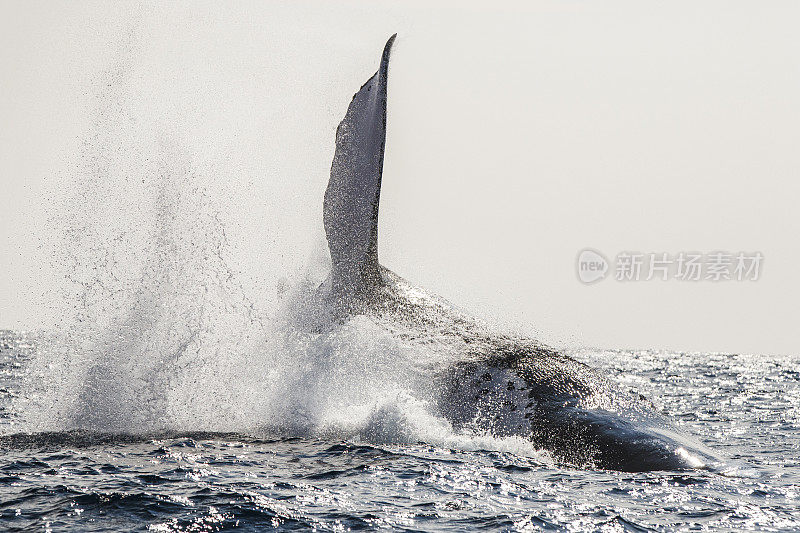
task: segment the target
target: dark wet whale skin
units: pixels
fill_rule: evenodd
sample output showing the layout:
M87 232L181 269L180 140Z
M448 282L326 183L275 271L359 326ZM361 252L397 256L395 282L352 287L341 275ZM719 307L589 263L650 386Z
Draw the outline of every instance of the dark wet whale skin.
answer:
M316 290L315 305L318 327L326 328L358 315L367 316L387 328L403 342L418 343L443 353L442 363L431 369L433 395L438 411L458 429L471 427L490 432L496 436L514 435L526 437L558 459L569 464L626 471L675 470L698 467L713 456L681 435L641 396L616 390L600 372L534 340L498 333L444 301L413 286L378 263L378 213L385 141L388 64L393 35L384 49L379 70L356 93L337 131L336 149L322 211L332 260L331 276Z
M720 462L709 450L680 433L669 421L655 411L651 402L635 392L619 390L600 372L535 340L503 334L460 311L444 300L415 287L387 269L380 267L380 283L356 297L333 297L330 278L316 291L317 309L325 309L324 330L357 315L367 317L392 333L400 342L443 354L439 363L430 365L431 395L437 413L451 422L456 430L469 429L488 432L497 437L518 436L526 438L561 462L574 466L634 472L656 470L683 470Z

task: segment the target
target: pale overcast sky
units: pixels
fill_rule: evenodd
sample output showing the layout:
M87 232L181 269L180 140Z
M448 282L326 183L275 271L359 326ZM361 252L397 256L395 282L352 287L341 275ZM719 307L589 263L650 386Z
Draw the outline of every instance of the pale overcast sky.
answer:
M0 327L39 327L49 299L58 299L60 279L48 265L55 229L47 222L65 189L79 185L85 145L117 142L126 164L109 170L136 174L137 161L165 139L193 154L193 165L206 171L208 192L228 229L232 266L255 302L272 298L278 278L296 276L321 244L321 201L333 152L335 128L356 89L375 71L386 37L398 33L390 69L388 133L380 221L380 262L402 276L487 319L558 345L789 354L800 349L798 304L800 136L800 5L796 2L599 1L598 2L450 3L438 5L372 2L215 3L10 2L0 2L0 218ZM577 253L588 246L613 259L619 252L761 252L764 257L759 281L615 281L613 276L587 287L576 278ZM142 126L110 134L96 131L98 109L120 63L125 65L132 123Z

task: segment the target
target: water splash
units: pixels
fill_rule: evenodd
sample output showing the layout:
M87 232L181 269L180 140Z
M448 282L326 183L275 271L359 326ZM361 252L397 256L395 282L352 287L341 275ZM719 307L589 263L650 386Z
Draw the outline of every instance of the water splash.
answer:
M79 161L67 187L53 198L50 225L58 236L49 256L64 282L46 299L57 320L38 340L38 348L29 360L12 431L65 431L79 428L97 432L148 433L163 431L269 431L293 434L357 435L363 427L377 433L374 411L382 409L393 395L406 394L412 378L401 367L389 368L397 355L389 340L358 320L336 335L313 335L295 326L302 318L296 308L315 284L304 276L293 281L285 272L263 272L280 290L274 301L255 306L242 287L230 260L222 203L215 196L215 175L184 142L180 125L186 122L167 97L155 102L149 97L151 80L143 75L141 32L134 27L126 33L111 66L96 80L96 106Z
M206 400L211 392L223 400L228 391L214 389L226 372L231 354L241 352L264 327L226 260L228 238L209 189L213 178L181 140L179 115L154 116L137 77L137 35L132 31L122 43L120 54L102 78L91 132L87 137L71 190L58 199L50 221L60 235L52 256L66 283L50 302L60 311L58 321L31 367L28 379L36 409L26 408L30 427L60 429L79 427L107 431L146 431L194 425L201 412L191 407L195 402Z
M96 105L78 164L69 178L70 187L54 197L50 225L59 236L50 255L63 280L59 290L46 296L56 321L39 339L37 350L29 361L11 432L67 431L77 429L106 433L151 434L162 432L235 432L259 435L295 435L387 443L426 443L466 449L499 449L529 455L539 454L524 438L496 438L486 433L455 432L450 423L434 414L427 363L436 358L425 346L401 344L384 326L359 316L334 331L319 333L308 329L304 304L330 265L323 241L306 271L292 272L266 265L261 273L266 285L274 286L272 302L257 300L242 284L228 237L231 206L220 192L218 169L210 167L185 138L186 119L176 102L145 75L141 31L128 31L111 66L95 81ZM289 233L293 229L277 226L272 231Z

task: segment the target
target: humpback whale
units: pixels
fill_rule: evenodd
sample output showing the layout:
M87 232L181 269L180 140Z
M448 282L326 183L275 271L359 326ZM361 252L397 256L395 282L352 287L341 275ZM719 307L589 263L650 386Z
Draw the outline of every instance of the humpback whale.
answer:
M407 343L416 344L441 355L441 363L430 370L431 397L436 413L447 419L455 429L479 427L495 436L522 436L565 464L624 471L679 470L706 466L715 456L670 424L645 398L632 392L617 390L604 374L534 339L501 333L455 308L450 303L414 286L378 263L378 214L386 137L388 65L394 34L385 45L377 72L356 92L336 132L335 153L324 198L323 221L331 258L331 273L313 294L317 309L325 308L327 324L340 324L358 315L367 317Z

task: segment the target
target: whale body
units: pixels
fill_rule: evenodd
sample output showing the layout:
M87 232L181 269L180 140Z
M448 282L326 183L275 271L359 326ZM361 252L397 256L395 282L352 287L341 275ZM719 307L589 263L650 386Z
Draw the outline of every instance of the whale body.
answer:
M331 272L313 296L318 308L325 309L327 324L340 324L356 316L365 316L404 341L442 354L441 364L432 366L430 377L435 412L450 421L455 429L477 427L496 436L522 436L566 464L625 471L674 470L703 467L715 456L672 426L647 400L635 393L617 390L602 373L533 339L500 333L455 308L446 301L412 285L378 263L378 213L386 136L388 64L394 36L385 45L378 71L356 92L336 133L336 150L324 199L323 220L331 257Z

